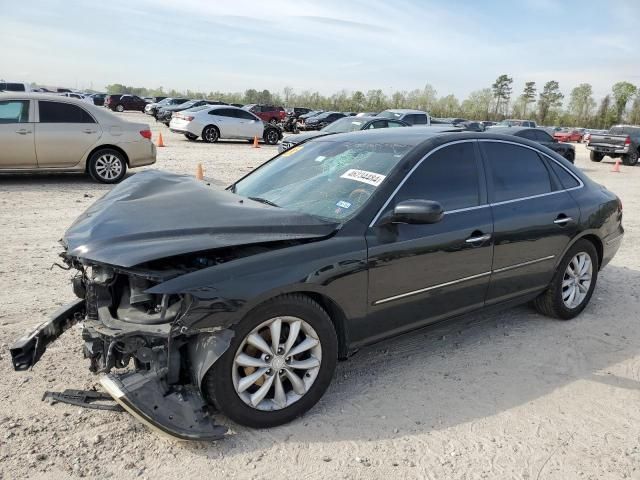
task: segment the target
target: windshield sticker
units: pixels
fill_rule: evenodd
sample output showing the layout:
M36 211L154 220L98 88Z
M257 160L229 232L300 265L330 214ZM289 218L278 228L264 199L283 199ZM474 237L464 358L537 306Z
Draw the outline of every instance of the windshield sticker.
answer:
M387 176L372 172L355 169L348 169L340 178L345 178L375 186L379 186L386 177Z
M341 208L348 209L352 204L348 202L344 201L341 200L336 203L336 207L337 206Z
M296 146L285 151L281 156L286 157L290 156L299 151L303 149L303 146Z

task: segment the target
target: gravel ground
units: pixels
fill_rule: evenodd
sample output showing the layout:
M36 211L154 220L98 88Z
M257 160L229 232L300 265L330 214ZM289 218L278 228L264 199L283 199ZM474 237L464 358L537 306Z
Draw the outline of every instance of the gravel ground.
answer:
M329 391L312 411L294 423L268 430L253 430L230 424L231 435L216 443L180 443L159 438L127 414L88 410L40 401L44 391L97 386L82 357L80 331L74 328L53 345L33 371L17 373L11 369L8 347L15 338L44 320L53 309L73 299L67 272L51 267L60 249L57 241L74 218L109 189L80 176L0 176L0 348L0 478L235 478L492 479L610 479L640 478L640 300L637 286L640 282L640 256L633 246L639 238L640 204L636 186L640 180L640 167L622 167L622 174L611 173L611 160L598 164L589 162L585 148L579 144L576 164L592 177L618 194L623 200L627 233L619 253L601 275L591 304L579 318L568 322L549 320L524 307L493 314L477 315L416 332L364 349L348 361L340 363ZM153 123L154 139L160 130L168 147L160 149L156 168L192 174L200 161L206 176L217 185L225 185L275 154L276 147L251 148L246 142L222 142L212 145L188 141ZM124 113L125 118L150 121L140 113Z

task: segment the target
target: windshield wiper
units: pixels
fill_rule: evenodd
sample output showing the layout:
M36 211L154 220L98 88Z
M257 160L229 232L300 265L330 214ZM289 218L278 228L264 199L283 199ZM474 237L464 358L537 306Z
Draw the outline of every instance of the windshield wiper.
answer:
M279 205L267 199L259 197L247 197L251 200L266 204L274 207L278 207L279 209Z

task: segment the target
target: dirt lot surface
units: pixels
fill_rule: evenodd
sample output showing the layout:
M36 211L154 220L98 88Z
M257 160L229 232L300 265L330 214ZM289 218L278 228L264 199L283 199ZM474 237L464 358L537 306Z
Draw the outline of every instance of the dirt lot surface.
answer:
M622 167L622 174L611 173L611 160L591 164L582 145L578 146L577 166L622 197L627 233L619 253L601 275L591 304L580 317L570 322L553 321L523 307L494 314L477 315L414 333L367 348L338 366L334 381L320 403L304 417L285 426L268 430L253 430L230 424L231 435L217 443L181 443L161 439L127 414L89 410L41 401L43 391L97 386L82 357L80 330L75 328L53 345L32 372L13 372L7 348L15 338L44 320L49 312L74 298L69 285L70 273L51 266L60 250L57 241L74 218L109 189L80 176L2 176L0 185L0 478L182 478L509 479L640 478L640 255L636 246L640 241L640 167ZM193 174L199 161L213 182L223 186L275 154L276 147L251 148L246 142L223 142L213 145L189 141L138 113L125 113L126 118L151 122L155 137L161 129L167 147L160 150L156 168Z

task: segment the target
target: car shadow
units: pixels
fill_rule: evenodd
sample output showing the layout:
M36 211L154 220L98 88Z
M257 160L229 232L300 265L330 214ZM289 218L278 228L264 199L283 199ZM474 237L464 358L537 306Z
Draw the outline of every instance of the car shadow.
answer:
M183 444L194 453L217 458L270 448L275 444L288 441L315 443L363 440L373 441L441 430L492 416L535 400L579 380L600 383L626 389L640 389L640 382L615 375L608 371L612 366L637 355L640 350L640 328L632 312L640 311L640 298L632 289L640 280L640 271L610 265L602 273L590 305L579 317L571 321L561 321L541 316L527 305L491 314L471 315L422 329L363 349L347 361L339 363L331 386L317 405L303 417L289 424L272 429L254 430L231 423L222 417L220 421L230 426L234 434L212 444L198 443Z

